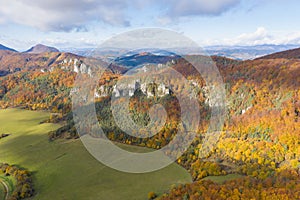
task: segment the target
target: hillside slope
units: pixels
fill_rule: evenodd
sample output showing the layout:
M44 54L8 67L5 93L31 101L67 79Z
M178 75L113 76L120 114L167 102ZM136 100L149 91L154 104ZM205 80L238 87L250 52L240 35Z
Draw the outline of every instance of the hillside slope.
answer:
M10 51L14 52L18 52L16 50L5 46L1 44L0 45L0 50Z
M39 69L43 69L43 68L48 70L52 67L56 67L63 64L69 64L70 66L74 64L74 60L79 60L83 58L74 54L66 53L52 52L46 53L34 54L22 53L7 51L0 51L0 70L5 71L12 73L17 71L32 70Z
M45 45L39 44L38 44L34 46L29 49L30 50L25 51L25 53L40 54L40 53L53 52L59 52L59 50L53 47L50 47Z
M276 59L280 58L289 59L300 59L300 48L295 48L297 49L293 49L289 50L276 53L265 56L258 58L256 59Z

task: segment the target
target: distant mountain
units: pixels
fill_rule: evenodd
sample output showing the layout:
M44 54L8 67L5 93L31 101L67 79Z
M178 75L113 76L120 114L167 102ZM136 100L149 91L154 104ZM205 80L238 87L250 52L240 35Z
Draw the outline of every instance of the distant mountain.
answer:
M99 58L107 62L111 62L126 66L133 67L129 64L133 64L133 66L135 66L139 65L139 63L147 63L147 59L150 60L155 57L159 59L160 60L154 62L154 63L158 62L159 64L162 58L167 57L176 56L176 54L171 51L164 50L158 49L142 49L134 50L122 48L66 48L61 50L64 52L69 52L78 55L86 57L90 57ZM144 55L142 56L138 54L142 54L149 51L148 55ZM133 62L128 61L131 59ZM136 59L138 60L133 60Z
M39 44L37 45L32 47L28 50L24 52L27 53L31 53L36 54L50 52L59 52L59 50L53 47L46 46L41 44Z
M203 48L203 52L204 55L219 56L235 59L242 60L250 60L258 58L267 55L299 47L299 45L288 44L286 45L281 45L265 44L267 45L243 46L226 46L222 45L216 46L207 46ZM78 55L85 56L90 56L100 58L106 61L110 61L120 57L130 50L128 49L120 49L90 48L76 48L70 49L64 49L65 52L70 52ZM199 51L199 48L180 48L176 49L165 49L171 52L183 52L179 55L192 55L199 54L202 50ZM154 51L150 52L156 55L162 54L162 55L166 56L166 51L161 50L156 52Z
M255 59L260 57L278 52L284 51L295 48L299 47L299 45L273 45L269 44L271 45L265 45L245 46L210 46L205 48L205 50L209 55L213 55L222 56L234 59L245 60L250 60Z
M279 58L290 59L300 59L300 48L296 48L298 49L293 49L285 51L272 54L258 58L259 59L275 59Z
M147 64L165 64L168 62L178 58L180 57L176 55L171 53L167 53L166 51L157 51L155 52L131 52L121 57L116 58L113 62L118 65L124 66L129 68L133 68L139 66Z
M17 52L17 51L11 48L5 46L1 44L0 45L0 50L5 50L10 51Z
M107 59L108 60L114 59L123 55L128 51L127 49L119 48L64 48L60 49L64 52L67 52L82 56L87 57L101 58L105 60Z

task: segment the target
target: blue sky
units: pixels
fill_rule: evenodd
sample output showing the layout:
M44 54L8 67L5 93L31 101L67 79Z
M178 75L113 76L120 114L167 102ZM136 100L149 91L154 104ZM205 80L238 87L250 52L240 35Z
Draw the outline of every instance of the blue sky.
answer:
M0 0L0 43L22 51L38 43L63 48L73 47L78 48L97 46L110 37L120 33L138 28L157 27L170 29L184 34L203 46L218 45L241 45L274 44L300 44L300 0L188 0L184 1L168 0L9 0Z

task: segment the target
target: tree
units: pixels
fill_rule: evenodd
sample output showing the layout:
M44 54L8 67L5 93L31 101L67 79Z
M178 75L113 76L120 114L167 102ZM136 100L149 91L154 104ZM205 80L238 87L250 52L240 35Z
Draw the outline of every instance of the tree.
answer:
M152 200L156 198L158 196L153 192L149 192L148 195L148 200Z

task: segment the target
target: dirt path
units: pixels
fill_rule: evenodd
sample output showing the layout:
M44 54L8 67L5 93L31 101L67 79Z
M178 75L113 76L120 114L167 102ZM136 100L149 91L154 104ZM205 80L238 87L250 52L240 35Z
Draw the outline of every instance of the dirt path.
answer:
M9 189L6 183L1 180L0 179L0 184L2 184L5 190L5 196L4 200L7 200L9 195Z

